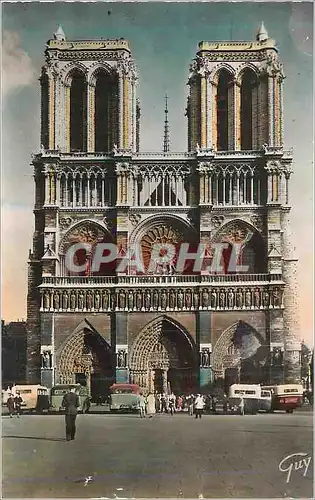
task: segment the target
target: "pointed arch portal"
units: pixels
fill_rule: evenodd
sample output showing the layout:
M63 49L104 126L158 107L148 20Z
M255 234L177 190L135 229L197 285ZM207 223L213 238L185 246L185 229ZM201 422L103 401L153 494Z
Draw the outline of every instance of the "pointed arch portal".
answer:
M130 357L130 379L131 383L135 383L147 391L154 392L166 392L170 390L176 393L189 393L193 391L196 386L196 350L193 342L189 335L182 326L165 316L161 316L144 328L137 338L132 349Z
M62 346L57 367L57 382L64 384L70 384L77 383L88 386L91 394L92 402L98 401L98 398L109 392L110 385L114 382L114 376L111 350L104 338L91 328L84 326L80 330L71 335Z
M221 335L215 345L212 360L212 365L216 379L221 379L224 384L226 389L234 383L261 383L267 375L265 372L269 353L268 346L264 345L264 341L260 334L250 325L243 321L239 321L225 330Z

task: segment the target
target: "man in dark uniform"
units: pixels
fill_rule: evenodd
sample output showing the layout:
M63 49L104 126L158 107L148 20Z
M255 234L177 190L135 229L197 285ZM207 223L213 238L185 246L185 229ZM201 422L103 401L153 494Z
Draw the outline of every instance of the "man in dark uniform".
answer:
M71 388L70 392L64 395L62 402L62 407L65 408L65 413L66 435L66 439L67 441L75 439L75 435L76 429L75 423L77 415L77 409L79 406L79 397L75 392L75 388Z

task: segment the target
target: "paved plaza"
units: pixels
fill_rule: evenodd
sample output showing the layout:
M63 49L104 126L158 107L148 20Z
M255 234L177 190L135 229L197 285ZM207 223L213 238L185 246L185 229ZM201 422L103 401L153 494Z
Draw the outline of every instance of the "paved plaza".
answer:
M300 411L292 415L278 413L240 416L236 415L206 415L199 421L186 414L171 415L157 415L152 418L141 419L134 415L117 415L95 414L79 415L77 421L77 439L69 443L64 440L64 415L26 415L17 420L2 416L3 434L3 498L30 498L38 497L111 498L210 498L279 497L312 498L312 460L305 478L303 475L305 468L296 470L293 465L290 480L286 482L288 473L279 471L279 463L287 456L296 453L305 453L312 457L312 413ZM282 468L286 468L291 464L287 462Z

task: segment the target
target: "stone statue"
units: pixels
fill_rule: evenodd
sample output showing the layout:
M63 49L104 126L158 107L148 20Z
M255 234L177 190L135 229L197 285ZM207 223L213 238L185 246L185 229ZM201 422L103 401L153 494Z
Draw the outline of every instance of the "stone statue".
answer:
M111 305L111 309L114 310L116 307L116 295L115 293L111 293L110 298Z
M68 293L66 292L64 292L63 297L63 309L66 310L68 309Z
M50 369L51 367L51 353L49 351L45 351L42 355L42 368L46 369Z
M260 306L260 293L258 289L256 289L254 293L254 303L255 307L259 308Z
M242 308L243 306L243 293L241 289L239 289L236 294L236 304L238 308Z
M231 289L228 293L228 306L230 309L234 307L234 294L232 290Z
M133 292L131 291L129 291L128 298L128 307L131 311L133 309L133 305L134 301Z
M184 297L182 292L180 289L177 296L177 300L178 308L181 309L183 308L183 297Z
M281 366L283 363L283 353L281 350L281 348L273 348L273 365L277 366Z
M251 307L251 293L248 289L245 293L245 306L247 307Z
M55 309L59 309L60 305L59 293L57 292L55 292L54 295L54 307Z
M146 309L148 309L149 310L151 306L151 296L150 292L147 292L145 298L145 305Z
M87 310L91 310L92 308L92 297L91 292L88 292L86 298L86 305Z
M155 290L153 294L153 307L154 309L158 309L159 303L159 295L158 290Z
M76 296L75 292L72 292L70 296L70 301L71 309L74 310L75 310L76 306Z
M214 310L216 308L217 304L217 293L214 291L212 291L211 296L211 306Z
M280 302L280 293L278 289L275 289L273 292L273 306L276 307L280 307L281 303Z
M194 306L195 309L198 309L199 305L199 295L196 291L193 296Z
M190 309L191 307L191 292L189 291L187 291L185 295L185 305L187 309Z
M263 295L264 306L269 306L269 295L268 291L265 291Z
M99 310L100 306L100 296L98 290L95 294L94 301L96 311L97 310Z
M122 290L119 294L119 305L120 309L125 309L125 294Z
M44 308L46 309L50 309L50 296L49 292L46 291L44 295Z
M141 291L139 291L137 292L136 301L136 305L138 310L141 310L142 306L142 296Z
M225 306L225 294L222 290L219 295L219 304L220 308L224 308Z
M104 291L102 295L102 306L103 310L107 310L108 308L108 306L109 300L107 291Z
M210 358L209 349L204 349L203 347L201 355L201 363L202 367L209 367L210 365Z
M169 307L170 309L174 309L175 305L175 295L174 290L171 290L169 297Z
M117 364L119 368L124 368L126 365L125 359L126 357L125 353L126 354L124 350L119 350L118 353L117 360Z
M204 290L202 294L202 303L203 307L208 307L209 303L209 294L207 290Z
M167 305L167 295L165 291L163 291L161 295L161 309L164 310L166 309Z
M78 298L78 308L79 310L83 310L84 308L84 294L81 292L80 291Z

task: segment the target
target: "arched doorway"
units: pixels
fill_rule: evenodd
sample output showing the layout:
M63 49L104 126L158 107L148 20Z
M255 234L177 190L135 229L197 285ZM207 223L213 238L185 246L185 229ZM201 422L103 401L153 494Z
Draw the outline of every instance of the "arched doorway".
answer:
M88 387L92 398L92 402L97 402L100 397L104 397L109 392L109 388L114 380L114 374L112 354L109 346L103 337L93 330L87 327L84 327L68 338L62 347L59 355L59 359L56 382L65 384L74 383L79 383Z
M172 319L162 316L145 327L137 338L132 349L130 357L130 381L139 385L146 391L155 392L167 392L172 391L177 394L189 393L193 391L196 386L196 349L191 338L181 325L178 324Z
M268 381L267 366L267 362L269 358L269 351L268 346L264 345L264 341L260 334L251 326L243 321L239 321L223 332L216 343L213 353L212 364L216 380L220 381L226 392L232 383L244 383L255 384Z

